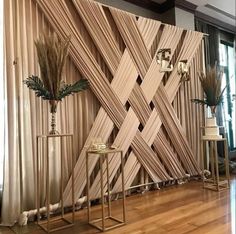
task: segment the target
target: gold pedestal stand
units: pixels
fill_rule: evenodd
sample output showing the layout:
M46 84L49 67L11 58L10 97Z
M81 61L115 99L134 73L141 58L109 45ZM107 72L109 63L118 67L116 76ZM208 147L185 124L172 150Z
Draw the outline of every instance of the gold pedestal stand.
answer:
M205 168L204 157L204 143L209 143L209 152L211 171L211 178L205 178L204 172L202 176L203 180L203 188L210 189L210 190L219 191L227 189L231 188L230 187L230 180L229 167L228 152L227 139L225 138L221 138L217 139L213 138L207 138L206 136L201 139L202 147L201 157L203 173ZM218 158L217 143L218 142L223 142L224 146L224 152L225 176L219 176Z
M86 153L86 165L87 187L87 195L88 217L88 223L92 226L100 230L101 231L105 231L124 225L126 221L125 206L125 197L124 176L124 166L123 151L116 149L105 149L103 150L98 151L88 150ZM122 183L123 203L122 201L123 207L123 220L113 217L111 213L111 193L110 188L109 173L109 169L108 154L113 154L116 153L120 153L121 159L121 167ZM101 195L101 199L102 217L98 219L91 220L90 194L90 186L89 169L89 165L88 161L90 155L93 156L99 156L100 170L100 179ZM104 158L106 161L107 187L108 207L108 214L109 215L105 216L105 195L104 191L103 170L103 164ZM106 221L112 221L116 223L112 225L108 227L106 227L105 223ZM101 222L101 225L98 225L99 222Z
M58 134L56 135L38 135L36 143L37 171L36 199L37 207L37 223L42 229L48 233L56 231L73 226L74 224L75 209L74 194L74 165L73 138L73 134ZM60 171L61 175L60 188L60 205L61 213L59 217L51 217L50 212L50 196L49 167L50 169L49 160L49 141L50 137L51 139L60 138L60 152L61 152L60 156L61 160ZM72 158L71 162L72 170L71 176L72 190L72 208L71 219L68 219L68 215L64 215L64 200L63 196L64 188L63 184L64 176L64 172L63 163L64 161L62 153L62 147L64 139L70 139L70 144L72 151ZM40 221L40 183L41 185L40 170L42 169L43 165L40 164L40 151L41 153L41 160L46 160L46 214L47 220L43 221ZM44 143L46 147L46 153L44 147ZM41 148L39 146L41 142Z

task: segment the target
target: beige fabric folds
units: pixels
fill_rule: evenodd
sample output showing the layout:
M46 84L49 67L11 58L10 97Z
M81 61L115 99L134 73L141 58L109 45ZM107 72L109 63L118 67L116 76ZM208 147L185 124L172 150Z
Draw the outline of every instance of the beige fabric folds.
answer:
M23 179L23 189L27 188L26 184L35 180L35 135L48 131L48 116L46 103L38 99L21 84L22 80L30 74L38 74L37 60L34 51L33 41L42 31L55 32L63 39L66 35L71 35L70 55L65 72L67 81L73 82L83 76L89 80L91 90L67 99L61 104L58 116L58 124L60 132L73 132L75 136L75 148L77 162L75 168L75 197L77 201L83 194L86 185L85 174L85 160L86 150L94 138L99 137L105 142L111 141L125 152L125 185L127 189L133 184L141 167L145 169L151 180L157 183L176 180L200 174L199 155L200 134L198 128L202 119L202 109L191 104L190 99L202 94L197 77L197 72L202 69L201 33L186 31L180 28L149 19L138 17L116 9L103 6L93 1L87 0L45 0L29 1L23 0L21 7L17 0L9 0L6 6L7 12L6 27L6 55L9 61L6 71L8 87L9 132L14 133L8 136L10 148L9 159L16 161L5 165L7 171L14 167L18 176L20 154L24 155L22 160L24 172L29 174ZM174 66L173 72L167 74L159 72L160 67L156 60L157 51L163 48L171 48L171 61ZM121 191L120 164L120 159L114 155L109 160L111 173L110 178L113 183L112 191L117 192ZM99 180L96 157L91 157L89 161L90 173L93 177L91 188L91 196L96 199L100 194ZM182 59L187 59L191 74L191 81L187 83L180 83L180 78L177 72L177 62ZM3 210L7 209L13 200L19 214L19 199L15 196L8 200L11 189L15 188L19 195L19 179L14 179L4 192L5 204ZM70 205L71 185L69 162L71 158L67 156L64 198L66 199L66 205ZM34 194L28 190L23 192L24 198L23 209L34 208ZM15 216L5 215L3 223L14 222ZM26 17L25 10L32 19L32 25L26 24ZM21 58L14 68L11 64L17 57ZM22 148L17 147L20 139ZM15 12L19 13L15 17L11 14ZM19 125L22 128L18 136ZM17 35L18 41L12 40ZM18 16L24 14L23 20ZM18 23L12 25L11 20ZM16 103L18 98L20 106ZM25 123L31 123L30 127ZM196 121L197 127L193 126Z
M29 91L22 81L32 74L39 75L39 70L37 61L37 57L34 45L34 41L42 32L52 32L52 29L34 1L24 0L10 0L4 2L4 26L5 74L4 81L6 86L5 101L6 99L7 124L6 129L5 142L4 187L2 205L2 216L1 223L5 225L12 225L17 219L21 211L28 210L35 207L35 195L36 169L35 165L36 159L35 151L36 135L45 134L49 133L49 108L47 102L35 97L34 93ZM90 90L67 98L59 105L57 116L57 128L59 132L63 132L74 133L75 151L79 152L83 146L99 109L100 105L95 97ZM82 78L70 57L65 68L65 78L66 82L71 83ZM58 169L60 164L57 155L52 155L51 180L54 189L58 189ZM71 173L71 155L67 158L64 151L65 159L65 184ZM41 178L45 178L45 162L42 161L42 165ZM57 200L57 193L52 193L52 202ZM22 182L20 174L20 164L22 164ZM45 200L44 193L41 197L44 205ZM20 190L20 185L22 188L22 193Z

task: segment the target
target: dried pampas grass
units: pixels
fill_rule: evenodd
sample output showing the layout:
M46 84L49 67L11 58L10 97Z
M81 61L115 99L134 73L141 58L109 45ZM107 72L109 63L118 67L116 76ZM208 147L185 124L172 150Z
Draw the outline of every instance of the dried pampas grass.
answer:
M55 33L49 36L45 34L35 41L35 45L37 50L38 60L40 68L41 74L41 78L43 82L44 86L52 95L51 99L57 99L59 92L61 84L64 65L68 54L68 50L70 41L70 37L68 37L63 41L58 39Z
M70 41L70 37L66 37L64 41L60 40L55 33L49 36L45 34L36 39L35 44L41 73L41 77L33 75L27 78L24 82L28 88L36 92L36 96L41 97L46 100L61 101L65 97L71 94L79 92L88 88L88 82L85 78L78 81L73 84L67 84L62 80L63 74L63 70L66 60L68 54L68 50Z

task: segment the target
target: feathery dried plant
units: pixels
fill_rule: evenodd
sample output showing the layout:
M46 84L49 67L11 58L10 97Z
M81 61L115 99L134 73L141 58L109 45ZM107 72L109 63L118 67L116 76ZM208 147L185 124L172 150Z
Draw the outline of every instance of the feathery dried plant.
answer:
M50 112L55 114L56 113L58 101L60 101L67 96L71 94L79 92L88 88L89 84L86 79L82 79L78 81L73 84L67 84L62 80L63 74L63 70L66 60L68 54L68 50L70 41L70 37L68 37L63 41L58 38L55 34L49 35L43 34L45 35L39 37L35 42L36 49L40 68L41 77L33 75L29 77L23 81L29 89L33 90L36 94L36 96L41 97L45 100L49 100L50 106ZM53 115L52 118L56 118ZM55 125L52 126L55 127Z
M208 72L207 70L206 76L202 71L199 75L199 78L205 95L204 99L192 99L191 101L197 104L204 105L206 105L210 107L212 115L214 116L215 114L216 108L223 100L223 94L225 90L225 86L222 90L221 88L223 72L221 71L217 71L217 67L216 65L213 67L208 67Z
M78 81L73 84L67 84L62 80L63 74L63 70L68 53L68 50L70 41L70 37L68 37L63 41L59 39L55 34L48 36L45 34L35 41L35 45L36 47L41 76L40 78L37 76L33 75L24 80L24 84L26 84L28 88L36 92L36 96L41 97L46 100L61 101L65 97L71 94L79 92L88 88L88 82L85 78Z

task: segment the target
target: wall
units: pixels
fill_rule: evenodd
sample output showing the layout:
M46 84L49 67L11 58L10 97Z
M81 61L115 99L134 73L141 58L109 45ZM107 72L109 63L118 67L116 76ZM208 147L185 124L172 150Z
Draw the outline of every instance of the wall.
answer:
M105 5L111 6L122 10L127 11L134 14L138 16L141 16L154 19L161 20L161 15L149 10L143 8L127 2L120 0L96 0L96 1L101 3Z
M175 25L176 20L175 19L175 8L172 8L167 11L163 13L162 13L161 17L161 21L164 23L168 24Z
M185 29L191 30L195 30L194 18L194 14L186 11L177 7L175 7L175 25L181 27Z
M165 12L161 14L148 10L130 3L126 2L122 0L95 0L105 5L111 6L119 9L127 11L136 15L145 17L158 20L163 22L164 23L175 25L189 30L194 30L194 14L186 11L177 7L172 8Z

